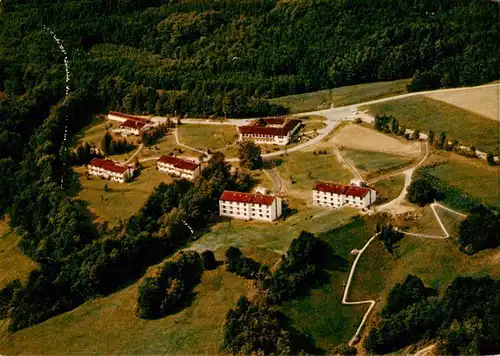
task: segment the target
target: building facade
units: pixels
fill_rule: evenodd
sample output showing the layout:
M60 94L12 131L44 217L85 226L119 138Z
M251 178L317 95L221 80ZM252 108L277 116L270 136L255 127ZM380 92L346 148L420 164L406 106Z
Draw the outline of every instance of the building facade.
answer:
M316 205L332 208L339 208L343 206L350 206L362 209L366 209L367 208L376 201L376 191L370 188L353 185L347 185L324 182L316 182L316 183L313 189L313 203Z
M194 162L182 159L172 156L161 156L157 162L157 168L159 171L168 173L179 177L184 178L191 180L199 176L201 172L201 165Z
M258 144L264 144L287 145L290 141L292 137L299 129L301 125L301 120L282 118L268 118L264 119L259 119L246 126L239 127L239 141L248 140L252 140Z
M261 193L253 194L229 191L224 191L219 200L219 215L246 220L251 220L274 221L282 215L282 200L275 196L259 194Z
M88 171L90 175L93 175L116 182L122 183L126 181L133 176L134 170L132 167L123 165L119 163L109 160L97 158L93 158L90 162L88 166Z

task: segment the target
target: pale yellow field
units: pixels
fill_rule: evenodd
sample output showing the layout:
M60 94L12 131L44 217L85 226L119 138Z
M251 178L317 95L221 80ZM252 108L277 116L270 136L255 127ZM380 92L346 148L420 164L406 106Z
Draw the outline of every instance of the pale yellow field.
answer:
M335 135L329 141L343 147L361 150L386 153L415 157L419 155L420 149L418 142L400 140L396 138L388 136L366 127L352 124L354 125L348 125L337 131Z
M430 98L444 102L475 113L491 119L500 121L500 82L497 86L473 88L465 90L450 92L439 92L427 95Z

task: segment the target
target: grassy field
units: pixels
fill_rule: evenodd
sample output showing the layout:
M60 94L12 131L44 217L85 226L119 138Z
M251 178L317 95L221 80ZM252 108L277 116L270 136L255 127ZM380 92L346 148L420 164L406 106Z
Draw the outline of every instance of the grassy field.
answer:
M210 232L206 233L200 238L192 244L192 248L201 251L208 249L225 251L229 246L235 246L241 248L251 247L264 249L282 254L287 252L290 242L304 230L316 233L327 231L331 228L341 226L348 222L348 220L358 212L352 208L348 208L337 210L330 210L313 206L306 206L299 200L289 199L290 209L297 209L296 213L286 218L286 220L278 220L272 223L255 221L231 220L223 220L211 228Z
M220 353L220 348L223 332L223 325L227 311L234 306L241 295L252 295L254 291L253 283L226 271L221 267L216 270L203 272L201 283L195 289L196 296L192 304L177 314L156 320L143 320L134 316L138 282L108 297L91 301L67 313L60 315L40 324L13 334L6 335L6 321L0 321L0 350L6 354L43 354L47 355L76 354L136 354L141 355L164 354L201 354L212 355Z
M112 225L116 224L119 220L124 220L128 218L139 210L145 202L153 189L162 182L169 183L173 179L167 174L158 172L155 168L155 161L148 161L143 164L144 168L140 175L133 181L129 183L116 183L91 176L88 180L82 175L80 181L82 188L78 195L79 198L89 203L90 210L94 215L107 221ZM83 174L85 168L81 167L76 169L77 173ZM109 187L109 192L104 192L105 184Z
M388 178L382 179L373 184L373 188L377 191L377 197L381 203L389 201L396 198L401 192L404 186L404 176L401 174Z
M345 282L349 272L331 271L329 281L320 288L313 290L311 295L303 299L285 303L282 308L283 312L292 319L294 325L314 339L317 346L329 351L336 346L347 342L353 335L360 322L365 310L365 306L341 306L341 300ZM353 248L361 248L373 233L367 227L363 219L358 219L338 229L333 229L326 233L319 235L322 239L330 244L336 253L348 261L350 265L355 257L349 253Z
M311 199L311 191L315 181L320 180L348 183L352 177L350 171L344 168L340 165L331 149L327 155L314 155L311 151L298 152L294 152L284 158L283 164L277 167L277 171L287 183L288 189L296 194L301 196L307 199ZM295 183L291 183L290 175Z
M498 123L490 119L452 105L425 97L419 96L412 97L366 106L361 109L368 109L371 115L382 114L387 114L392 115L397 118L401 126L419 130L423 132L428 132L430 128L435 132L437 137L442 130L446 133L449 140L457 139L461 144L468 145L474 145L476 148L486 152L491 151L498 154L499 135L498 134Z
M326 124L322 122L314 121L310 122L305 122L304 127L300 130L303 132L307 132L317 130L319 130L327 126L326 125Z
M289 109L290 113L296 113L328 109L331 105L334 107L339 107L382 98L406 93L406 85L410 82L409 78L390 82L382 82L363 84L336 88L301 94L287 96L270 99L270 102L282 105Z
M406 156L391 155L386 153L366 151L350 149L343 149L342 152L343 156L349 160L368 177L374 176L378 173L404 167L412 161L412 159Z
M37 264L24 255L19 249L18 246L19 238L16 233L11 231L5 221L0 221L0 289L2 288L11 281L17 279L23 281L27 280L29 273L37 267Z
M182 151L181 156L188 156L197 158L201 154L197 152L177 145L175 138L173 134L169 134L158 141L156 145L149 147L144 147L138 155L139 159L149 158L154 157L158 157L162 155L170 155L170 153L174 153L174 149L181 149ZM127 156L130 156L134 153L132 152Z
M218 150L235 142L238 138L238 133L236 127L229 125L203 125L185 124L178 127L178 131L179 141L188 146L201 150L205 150L209 149L214 150Z
M499 175L500 167L489 167L485 162L478 159L469 159L453 154L448 154L448 163L431 168L426 168L425 171L437 177L445 182L450 186L458 188L465 193L477 199L490 206L500 206ZM447 198L443 201L447 204Z

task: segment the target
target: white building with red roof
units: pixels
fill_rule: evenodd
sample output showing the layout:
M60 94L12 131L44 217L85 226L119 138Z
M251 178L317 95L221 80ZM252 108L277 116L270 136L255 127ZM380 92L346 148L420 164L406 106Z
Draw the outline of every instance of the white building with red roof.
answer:
M90 175L98 176L104 179L108 179L112 181L122 183L126 181L133 176L134 170L131 166L127 166L107 159L93 158L88 165L88 171Z
M157 125L149 119L142 117L120 113L118 112L110 111L108 115L108 119L118 121L120 122L120 130L122 134L127 135L134 135L139 136L141 132L151 128Z
M332 208L339 208L343 206L351 206L364 209L368 208L373 203L376 201L376 191L370 188L353 185L348 185L325 182L317 181L313 188L313 203L316 205Z
M258 144L264 144L287 145L290 141L292 137L299 129L301 125L301 121L296 119L284 118L262 118L254 121L248 125L238 127L239 133L239 141L248 140L252 140Z
M270 195L265 195L258 193L254 194L230 191L224 191L219 200L219 212L220 216L226 216L234 218L249 220L253 220L274 221L282 215L282 200L278 197Z
M201 168L200 164L194 162L189 160L182 159L172 156L161 156L157 161L157 168L159 171L168 173L183 178L189 179L193 179L199 176L201 172Z

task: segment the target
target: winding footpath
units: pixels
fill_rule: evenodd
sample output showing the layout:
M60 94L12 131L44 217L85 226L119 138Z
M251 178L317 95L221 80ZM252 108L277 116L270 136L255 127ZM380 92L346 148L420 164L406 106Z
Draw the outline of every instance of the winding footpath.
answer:
M349 291L356 267L363 253L371 243L381 233L379 232L372 236L363 247L363 248L359 250L351 268L345 288L342 300L342 304L347 305L356 305L369 304L369 307L364 316L359 326L354 335L349 342L351 346L359 340L361 331L370 313L377 303L374 299L358 301L347 301ZM438 203L434 202L430 206L445 236L429 235L400 231L405 235L433 239L446 239L450 237L449 233L446 229L435 208L439 207L462 217L466 217L466 215L449 208Z

